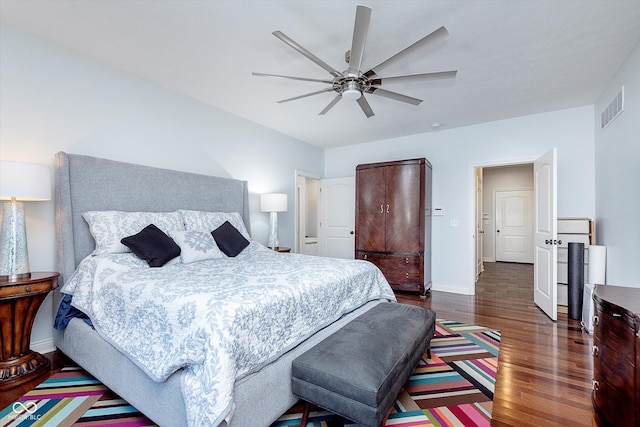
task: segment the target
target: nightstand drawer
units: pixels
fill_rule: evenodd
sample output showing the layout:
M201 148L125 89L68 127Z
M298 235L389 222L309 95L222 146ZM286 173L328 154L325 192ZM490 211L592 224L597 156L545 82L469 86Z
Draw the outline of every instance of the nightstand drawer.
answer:
M45 293L50 291L52 287L50 282L44 282L40 283L13 285L0 285L0 298L17 298L40 293Z

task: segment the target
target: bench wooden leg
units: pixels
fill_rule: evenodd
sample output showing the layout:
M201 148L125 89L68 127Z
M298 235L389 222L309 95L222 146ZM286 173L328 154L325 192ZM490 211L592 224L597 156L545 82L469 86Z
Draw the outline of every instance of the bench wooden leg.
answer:
M386 422L391 412L391 409L384 418L381 423L381 426L385 426L386 424Z
M306 427L310 408L310 403L305 401L305 405L304 410L302 415L301 426L302 427Z

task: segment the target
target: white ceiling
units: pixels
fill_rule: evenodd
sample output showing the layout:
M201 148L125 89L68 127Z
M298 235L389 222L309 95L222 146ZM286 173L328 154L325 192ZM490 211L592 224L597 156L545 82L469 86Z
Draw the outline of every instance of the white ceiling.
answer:
M309 0L305 1L191 0L0 0L0 19L3 23L69 48L157 84L320 147L332 147L434 131L432 125L438 121L443 129L592 104L640 39L640 1L605 0L392 1ZM346 69L344 54L350 47L357 3L373 8L362 68L374 66L444 24L450 34L445 40L426 46L416 54L392 66L387 75L412 74L457 69L456 79L388 85L384 88L425 100L419 107L372 95L366 96L376 115L367 119L357 104L343 100L324 116L317 115L335 95L326 93L282 104L275 101L323 89L324 84L251 76L252 71L331 80L331 75L270 34L278 29L338 70Z

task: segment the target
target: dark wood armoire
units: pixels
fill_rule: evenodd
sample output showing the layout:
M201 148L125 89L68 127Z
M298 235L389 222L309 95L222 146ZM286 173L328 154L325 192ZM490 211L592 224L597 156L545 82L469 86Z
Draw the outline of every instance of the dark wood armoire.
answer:
M358 165L356 169L356 185L355 258L367 260L377 265L395 290L414 291L424 294L431 286L431 165L425 158Z

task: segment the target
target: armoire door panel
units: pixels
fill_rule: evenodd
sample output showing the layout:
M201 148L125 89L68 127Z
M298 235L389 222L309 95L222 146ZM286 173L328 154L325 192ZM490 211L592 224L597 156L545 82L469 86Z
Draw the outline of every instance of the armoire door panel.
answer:
M404 252L417 253L423 251L423 242L424 234L421 230L420 224L423 220L423 210L420 206L422 198L421 177L421 171L425 166L418 164L407 164L409 165L387 166L386 171L386 199L387 203L386 210L386 252Z
M385 168L372 168L358 171L356 175L356 250L381 251L385 251L385 219L386 213L385 186Z

